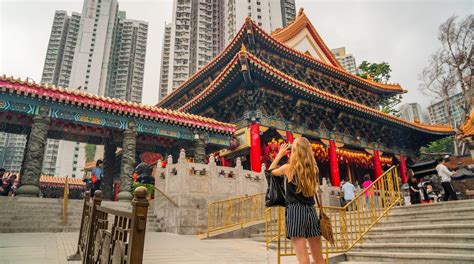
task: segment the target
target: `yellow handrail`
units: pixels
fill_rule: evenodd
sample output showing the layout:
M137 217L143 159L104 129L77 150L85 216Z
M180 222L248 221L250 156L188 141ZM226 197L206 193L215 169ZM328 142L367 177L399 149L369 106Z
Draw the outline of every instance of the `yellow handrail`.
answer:
M262 222L264 221L265 205L265 192L252 195L247 195L224 200L215 201L208 204L208 221L207 238L219 231L231 228L243 228L245 224Z
M398 179L398 171L396 166L392 166L363 191L357 194L351 202L347 203L344 207L330 206L323 206L323 210L327 216L331 219L335 241L333 246L323 239L323 243L326 257L326 263L328 263L328 257L329 253L339 253L346 252L352 248L358 243L360 243L367 232L386 215L391 208L401 201L400 187ZM285 229L285 216L283 208L279 207L278 208L272 207L265 210L266 241L267 251L270 243L277 241L277 259L280 264L280 257L295 255L293 247L290 241L286 238ZM277 230L276 234L273 230Z

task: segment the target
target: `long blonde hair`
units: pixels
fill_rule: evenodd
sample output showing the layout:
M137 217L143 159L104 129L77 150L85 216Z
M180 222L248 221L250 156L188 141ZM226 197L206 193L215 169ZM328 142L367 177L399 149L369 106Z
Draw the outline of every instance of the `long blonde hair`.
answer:
M310 143L308 139L304 137L301 137L294 140L291 150L291 155L289 161L289 166L288 175L292 177L295 181L297 187L296 192L300 193L302 192L305 197L309 197L314 196L317 190L318 181L319 177L319 171Z

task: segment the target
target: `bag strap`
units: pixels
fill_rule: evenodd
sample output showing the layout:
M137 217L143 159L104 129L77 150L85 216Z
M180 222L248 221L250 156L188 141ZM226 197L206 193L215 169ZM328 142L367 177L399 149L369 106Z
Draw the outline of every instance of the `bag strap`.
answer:
M319 208L320 214L319 212L319 217L321 220L323 212L322 205L320 201L318 191L316 191L315 195L315 199L317 204Z

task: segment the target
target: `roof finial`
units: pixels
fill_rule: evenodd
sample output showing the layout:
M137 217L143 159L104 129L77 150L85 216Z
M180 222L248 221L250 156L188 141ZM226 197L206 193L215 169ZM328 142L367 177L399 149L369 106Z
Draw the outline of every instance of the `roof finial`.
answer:
M245 52L246 54L247 50L245 46L244 43L242 43L241 48L241 52Z
M300 15L304 14L304 9L305 8L301 7L298 12L298 16L302 16Z
M368 73L367 74L367 80L372 81L373 81L373 80L372 76Z

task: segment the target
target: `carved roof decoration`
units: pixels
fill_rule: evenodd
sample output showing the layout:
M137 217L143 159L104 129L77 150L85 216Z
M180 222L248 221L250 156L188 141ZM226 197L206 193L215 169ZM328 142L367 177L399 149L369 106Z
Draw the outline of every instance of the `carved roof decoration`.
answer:
M283 86L295 90L297 94L305 93L306 96L326 101L326 102L351 109L351 111L388 121L389 123L396 124L428 133L449 135L454 133L452 127L441 125L431 125L409 122L400 118L390 115L356 102L338 96L309 85L290 76L272 67L251 53L246 51L240 51L212 83L209 85L198 95L179 108L180 111L188 111L199 104L204 104L214 98L219 91L216 91L221 83L227 82L227 79L233 78L232 72L239 73L233 70L239 68L242 57L246 58L247 63L252 66L254 71L264 71L263 75L270 80L277 81Z
M465 122L460 128L459 136L462 138L474 137L474 109L473 107L470 113L467 117Z
M74 89L68 89L47 84L41 84L2 75L0 78L0 91L18 95L23 94L24 96L41 98L52 101L65 103L83 107L91 108L102 111L135 117L154 120L165 123L169 123L188 127L197 128L227 134L233 134L235 131L235 125L218 121L214 119L154 106L130 102L119 99L101 96Z
M398 83L394 84L390 83L381 83L359 77L348 72L340 66L337 60L332 64L325 63L309 55L289 47L273 36L267 33L248 17L245 22L225 49L178 87L172 92L162 99L157 105L167 107L173 104L174 101L191 90L203 80L221 71L241 49L243 43L246 49L255 54L259 53L254 51L255 47L255 40L264 41L266 45L270 45L272 50L291 60L312 68L320 68L340 78L352 83L360 85L377 93L384 94L398 94L407 92ZM293 22L285 28L272 33L278 37L280 32L285 32L287 28L292 31L296 30L291 25L295 27L301 23L306 26L310 27L319 40L322 47L326 47L324 53L329 57L335 60L334 56L327 47L324 42L311 24L306 24L310 22L303 11Z

